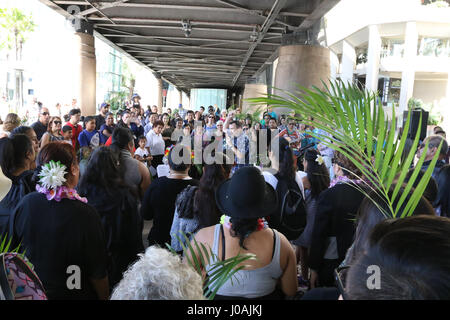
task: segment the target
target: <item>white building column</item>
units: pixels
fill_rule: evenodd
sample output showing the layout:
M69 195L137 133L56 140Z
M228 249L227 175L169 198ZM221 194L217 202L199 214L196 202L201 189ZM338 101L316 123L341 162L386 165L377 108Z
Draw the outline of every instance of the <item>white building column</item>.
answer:
M446 115L450 114L450 65L447 70L447 75L448 75L447 79L446 96L445 100L446 102L446 106L447 110L445 111L445 115ZM447 132L447 140L449 135L450 129L450 117L448 116L444 116L444 119L442 125L443 129Z
M407 22L406 25L405 40L403 62L404 62L403 66L401 82L400 98L399 105L399 114L402 115L404 111L408 109L408 100L413 96L413 92L415 77L415 62L417 54L418 36L416 22Z
M381 47L381 39L377 25L369 25L369 40L367 60L366 84L365 85L367 90L373 91L377 91L378 87L378 80L380 59Z
M345 84L352 83L353 83L353 75L356 63L356 53L354 47L350 45L346 40L342 41L342 47L341 70L341 79Z

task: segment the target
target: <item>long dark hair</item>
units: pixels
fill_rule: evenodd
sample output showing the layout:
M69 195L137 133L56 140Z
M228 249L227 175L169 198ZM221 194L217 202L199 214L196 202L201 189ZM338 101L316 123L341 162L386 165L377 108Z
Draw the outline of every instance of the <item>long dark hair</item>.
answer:
M33 145L31 140L24 134L18 134L10 136L12 138L7 137L0 139L0 165L6 177L13 180L13 172L25 166L27 154L33 152Z
M83 195L87 195L90 186L97 186L105 191L109 195L114 195L119 188L127 186L121 176L119 168L120 167L118 155L108 147L103 146L94 150L89 161L85 172L80 181L78 188L79 193Z
M423 195L429 202L433 204L436 201L438 193L438 186L435 179L431 176L430 179L424 191ZM418 185L425 173L425 171L424 170L420 170L412 186L413 188L417 188ZM414 167L408 171L408 172L405 178L405 179L404 183L408 183L412 176L414 171ZM450 189L447 190L450 192Z
M435 202L435 207L440 206L441 216L450 217L450 165L443 165L439 170L436 176L436 180L438 187L438 191L437 198Z
M123 162L122 154L121 150L127 148L128 144L134 140L133 135L130 129L126 127L117 126L114 130L112 134L112 143L110 147L112 151L116 154L119 160L120 164L124 163ZM122 178L125 179L125 166L122 165L119 167Z
M384 210L385 212L389 212L387 204L376 192L372 191L362 202L359 208L356 219L357 225L355 236L354 246L349 254L350 258L350 263L360 255L367 247L370 233L375 226L376 225L387 218L380 209ZM424 197L422 197L411 215L435 215L434 209L428 200ZM414 190L411 190L400 209L397 217L400 217ZM394 207L396 207L400 197L397 197L393 204ZM391 196L394 189L393 188L388 192ZM404 189L404 185L400 190L400 195Z
M321 192L329 187L330 181L329 173L324 163L320 164L316 161L317 157L321 155L317 150L311 149L306 150L304 158L307 163L307 170L306 168L307 177L311 186L311 190L310 188L312 198L318 197Z
M345 289L347 295L350 300L432 300L448 299L450 291L450 243L449 239L450 227L450 222L447 218L428 216L418 216L409 218L384 221L376 226L370 236L368 248L349 269ZM375 265L381 274L378 280L378 287L374 290L368 286L368 279L369 267L373 269Z
M293 152L290 147L289 142L283 138L279 138L279 167L278 171L279 175L282 179L291 180L295 180L295 169L293 156ZM271 149L271 143L269 147L271 151L276 151Z
M34 130L34 129L28 126L18 126L20 127L16 127L11 133L11 135L24 134L26 135L30 130Z
M220 212L216 204L215 195L216 188L229 177L226 175L227 169L224 167L229 165L225 164L216 164L204 165L204 172L199 182L199 186L194 198L194 209L197 213L199 218L199 224L200 228L211 226L219 222L220 218Z
M250 234L257 230L258 226L258 218L244 219L235 218L231 218L230 220L231 224L231 235L234 237L238 237L239 239L239 246L246 250L248 249L244 246L244 242L250 235Z

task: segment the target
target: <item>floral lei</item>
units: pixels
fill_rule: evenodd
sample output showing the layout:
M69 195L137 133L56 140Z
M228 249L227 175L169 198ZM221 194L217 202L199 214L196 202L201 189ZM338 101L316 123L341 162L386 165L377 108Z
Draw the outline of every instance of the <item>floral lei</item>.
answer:
M226 215L222 215L220 220L220 224L221 224L228 229L231 229L232 224L231 223L230 219L232 218ZM258 221L257 231L263 230L264 229L268 227L268 225L267 221L263 218L259 218Z
M170 152L175 146L176 145L171 145L171 146L166 148L165 150L164 157L166 157L167 158ZM194 158L194 151L191 151L191 160L195 159Z
M171 146L166 148L165 150L163 162L166 164L168 163L168 157L170 152L175 146L176 145L171 145ZM200 175L202 175L203 170L201 164L193 164L197 170ZM195 154L193 150L191 150L191 161L193 162L195 158Z
M336 176L331 182L329 188L330 188L336 185L336 184L343 183L348 183L352 182L358 184L364 183L363 182L363 181L359 179L351 179L345 176Z
M39 184L36 185L36 191L40 193L45 194L48 200L54 200L58 202L65 198L72 200L78 200L84 203L87 203L87 199L79 195L75 189L69 188L62 184L67 181L64 177L66 173L66 166L60 163L60 161L56 162L53 160L43 166L39 174Z

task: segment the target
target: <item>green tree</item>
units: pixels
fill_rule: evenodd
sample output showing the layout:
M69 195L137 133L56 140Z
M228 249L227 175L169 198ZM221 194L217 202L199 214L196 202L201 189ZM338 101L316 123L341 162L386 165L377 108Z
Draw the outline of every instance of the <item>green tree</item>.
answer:
M124 61L122 65L121 87L127 89L127 100L131 100L132 95L134 94L134 87L135 89L136 79L135 74L126 61Z
M0 50L7 50L7 59L10 63L10 51L14 52L16 88L15 89L17 106L23 106L23 69L18 68L18 64L22 59L22 54L23 44L26 42L28 35L34 31L36 26L31 15L27 15L18 9L17 8L5 9L0 8ZM6 84L6 90L8 93L8 84Z

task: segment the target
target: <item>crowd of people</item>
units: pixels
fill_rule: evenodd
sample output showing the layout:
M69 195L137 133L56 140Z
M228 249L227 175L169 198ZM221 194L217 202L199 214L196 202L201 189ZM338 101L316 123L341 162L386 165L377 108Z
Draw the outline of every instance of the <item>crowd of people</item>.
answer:
M439 127L421 143L417 151L419 157L427 141L429 146L422 169L426 170L442 142L442 148L431 180L411 218L387 220L382 211L386 204L363 185L359 169L343 154L328 147L328 137L318 141L319 130L290 115L279 115L269 108L259 120L235 110L201 106L196 113L180 105L175 110L140 106L140 96L135 95L127 108L113 114L108 103L101 104L98 115L83 115L76 107L63 117L50 115L49 109L41 105L38 120L29 126L22 125L18 115L8 113L0 134L0 165L1 169L0 234L11 239L13 247L20 246L42 282L47 299L203 299L203 282L215 267L214 262L247 253L255 254L258 259L245 261L245 268L236 273L237 282L227 281L217 292L216 299L337 299L341 296L346 299L450 299L450 286L447 256L450 230L450 179L449 150L444 131ZM378 265L383 271L380 291L366 288L367 266ZM190 243L197 242L211 248L215 258L205 261L200 258L201 250L187 253L183 249ZM68 269L75 265L81 270L80 287L75 289L67 286ZM185 254L197 256L203 271L201 276L187 264ZM145 220L153 221L149 235L143 235ZM168 244L177 254L167 251Z

